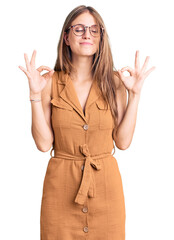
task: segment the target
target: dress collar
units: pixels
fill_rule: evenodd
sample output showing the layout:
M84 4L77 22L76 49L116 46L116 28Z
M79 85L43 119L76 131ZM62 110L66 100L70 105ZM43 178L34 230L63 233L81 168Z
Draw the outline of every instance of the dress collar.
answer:
M63 85L61 86L62 87L58 86L59 97L60 97L74 108L81 116L85 121L87 120L85 115L87 114L88 109L92 103L93 103L98 99L101 94L101 91L99 87L96 79L94 80L93 81L90 89L89 94L87 98L85 109L85 114L84 116L84 113L78 98L77 95L77 94L70 76L66 73L63 71L59 71L61 72L56 72L58 76L57 77L57 81L58 85Z

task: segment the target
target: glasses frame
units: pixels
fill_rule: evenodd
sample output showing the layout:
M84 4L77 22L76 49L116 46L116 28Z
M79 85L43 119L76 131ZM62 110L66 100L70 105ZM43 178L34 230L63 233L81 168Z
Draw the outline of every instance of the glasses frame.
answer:
M76 26L78 25L82 25L83 26L85 31L80 35L76 35L73 29L73 33L77 36L81 36L86 33L86 29L89 28L89 30L90 34L94 37L98 37L99 35L103 33L104 29L103 27L99 26L100 28L101 29L101 33L97 36L93 36L91 32L91 27L94 26L98 26L97 24L92 25L90 26L86 26L82 24L74 24L76 25L71 25L66 31L66 33L69 29L73 28L72 29Z

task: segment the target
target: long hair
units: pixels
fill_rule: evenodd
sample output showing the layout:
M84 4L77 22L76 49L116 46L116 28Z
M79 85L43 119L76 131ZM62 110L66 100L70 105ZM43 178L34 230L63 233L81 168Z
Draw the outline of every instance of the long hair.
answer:
M67 17L62 28L61 34L58 45L57 50L57 59L54 68L55 71L63 71L69 74L74 67L72 63L72 59L71 50L69 46L67 46L64 40L64 34L71 25L72 22L76 17L85 12L89 12L95 19L97 23L101 28L104 28L104 31L101 31L99 46L98 50L96 52L93 57L93 63L91 68L92 72L93 79L97 79L98 85L102 93L104 100L110 105L111 113L114 119L115 127L117 127L118 119L118 115L116 99L116 90L117 86L114 80L114 74L119 78L118 72L115 69L114 65L108 36L105 25L100 15L93 7L81 5L72 10Z

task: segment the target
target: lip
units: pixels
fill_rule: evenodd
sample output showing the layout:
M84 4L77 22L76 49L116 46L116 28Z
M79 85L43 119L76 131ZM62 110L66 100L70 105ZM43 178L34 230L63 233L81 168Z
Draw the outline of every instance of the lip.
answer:
M86 45L94 45L91 43L87 42L83 42L79 44Z

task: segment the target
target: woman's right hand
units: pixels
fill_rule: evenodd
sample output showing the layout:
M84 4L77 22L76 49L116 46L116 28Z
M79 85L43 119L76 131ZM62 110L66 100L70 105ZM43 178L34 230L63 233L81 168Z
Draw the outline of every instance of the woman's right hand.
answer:
M35 66L35 62L36 50L34 50L31 59L31 60L29 63L28 57L26 53L24 53L24 56L26 64L27 70L21 66L18 67L26 74L26 75L28 79L30 91L30 96L33 95L40 95L41 93L41 92L46 85L48 81L52 76L54 72L55 71L46 66L40 66L40 67L36 69ZM40 75L40 73L44 70L50 71L47 73L43 75L45 76Z

